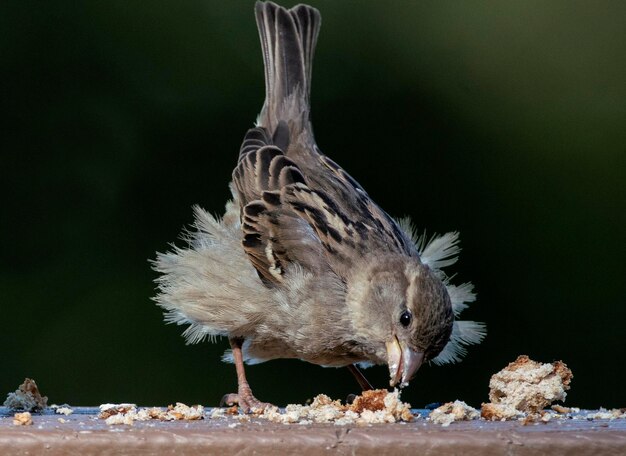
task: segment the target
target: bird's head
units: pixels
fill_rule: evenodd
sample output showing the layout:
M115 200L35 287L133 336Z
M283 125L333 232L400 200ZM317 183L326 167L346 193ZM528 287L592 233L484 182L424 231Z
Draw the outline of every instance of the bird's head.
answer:
M384 257L378 259L365 268L364 274L359 274L351 285L350 301L355 313L355 330L361 334L365 334L376 362L388 364L391 386L405 386L423 363L438 356L450 339L454 321L454 315L449 294L442 280L427 266L416 259L401 257Z

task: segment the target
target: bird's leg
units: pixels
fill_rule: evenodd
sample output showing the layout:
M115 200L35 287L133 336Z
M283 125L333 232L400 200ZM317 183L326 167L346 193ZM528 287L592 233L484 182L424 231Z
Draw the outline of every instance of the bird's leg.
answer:
M349 370L353 375L359 384L363 392L364 391L373 390L374 388L361 371L355 364L352 364L347 366ZM347 396L346 401L347 404L352 404L357 396L351 393Z
M373 390L374 388L361 371L356 365L352 364L347 366L350 371L354 376L359 385L363 391Z
M261 411L272 404L259 401L253 395L251 389L246 379L242 353L243 338L229 338L237 374L238 388L238 393L226 394L221 401L221 406L227 404L229 405L238 404L244 413L248 413L257 410Z

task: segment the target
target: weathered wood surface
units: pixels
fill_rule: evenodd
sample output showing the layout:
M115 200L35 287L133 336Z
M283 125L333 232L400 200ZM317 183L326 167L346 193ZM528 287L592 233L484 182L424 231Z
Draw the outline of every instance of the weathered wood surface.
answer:
M394 455L411 454L516 455L622 455L626 454L626 420L554 420L548 423L524 425L518 422L454 422L448 428L419 419L411 423L383 424L367 426L338 426L330 424L292 425L277 424L257 419L244 422L234 418L193 421L160 422L156 421L136 422L132 425L108 425L97 417L98 410L93 408L74 408L75 412L68 416L50 414L33 415L33 426L15 426L8 410L0 408L0 455L129 454L204 454L239 455L292 454L305 455L328 454L357 454Z

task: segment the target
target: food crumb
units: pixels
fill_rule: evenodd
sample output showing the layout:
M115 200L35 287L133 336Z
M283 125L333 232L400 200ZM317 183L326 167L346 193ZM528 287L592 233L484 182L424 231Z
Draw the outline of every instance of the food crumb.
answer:
M440 424L445 428L455 421L469 421L477 419L481 416L478 410L468 405L464 401L457 400L453 402L449 402L433 410L429 415L429 420L434 423Z
M570 369L561 361L550 363L541 363L531 360L528 356L522 355L502 370L491 377L489 385L490 389L489 395L490 403L481 404L481 416L486 420L507 420L520 418L537 413L557 400L565 400L573 375Z
M551 406L551 409L556 412L560 414L563 414L572 413L573 411L571 407L566 407L556 404Z
M486 420L491 421L504 421L525 418L526 414L518 410L513 406L509 404L497 403L483 403L481 406L481 417Z
M225 411L225 409L216 407L216 408L213 409L210 416L211 419L226 418Z
M97 418L103 419L107 419L114 415L122 414L122 415L134 410L136 411L136 405L127 403L116 404L107 403L99 405L100 413Z
M239 414L237 405L234 405L230 407L224 410L227 415L237 415Z
M58 414L62 414L66 416L67 416L71 415L74 411L70 407L64 406L60 406L62 407L56 407L55 409L55 413Z
M344 405L338 400L333 400L329 396L322 394L315 397L310 405L290 404L282 411L276 407L268 407L257 417L273 422L287 424L331 423L339 426L352 424L363 425L382 423L390 423L413 420L414 417L410 410L410 404L400 401L398 391L389 392L384 389L366 391L356 397L351 405Z
M585 418L589 420L605 420L626 419L626 413L620 409L616 409L608 410L601 407L597 412L587 414Z
M13 425L20 426L22 426L33 425L32 416L30 412L23 412L21 413L15 413L13 419Z
M137 409L136 404L104 404L100 405L100 413L97 418L104 419L107 425L115 425L120 424L133 425L135 421L147 421L152 420L167 421L188 420L186 421L203 419L204 413L204 407L200 405L188 406L182 403L176 403L176 405L170 405L164 410L157 407Z
M8 394L6 399L3 405L11 410L38 411L42 410L46 408L48 399L46 396L42 396L35 381L29 378L25 378L24 382L20 385L16 391Z

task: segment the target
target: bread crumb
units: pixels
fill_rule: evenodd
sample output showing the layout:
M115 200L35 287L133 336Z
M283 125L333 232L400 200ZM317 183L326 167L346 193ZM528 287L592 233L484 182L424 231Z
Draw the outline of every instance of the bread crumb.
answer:
M440 424L445 427L449 426L453 421L468 421L477 419L480 417L480 413L475 409L469 406L463 401L456 400L456 401L447 403L433 410L429 415L429 420L434 423Z
M99 406L100 412L97 418L103 419L107 419L112 416L120 414L125 414L131 411L136 411L136 405L127 403L117 404L106 403Z
M276 423L291 424L331 423L336 425L390 423L401 421L411 421L414 417L410 410L410 404L404 403L399 400L399 393L396 389L393 393L383 389L379 390L364 391L361 396L357 396L351 405L342 405L339 400L334 400L323 394L316 396L310 405L288 404L283 413L276 407L267 407L259 417Z
M72 414L74 410L69 407L65 406L60 406L62 407L56 407L55 409L55 413L58 414L62 414L68 416Z
M518 410L512 405L500 403L495 404L493 403L483 403L481 406L481 418L491 421L499 421L512 420L525 417L524 413Z
M15 413L13 419L13 425L20 426L33 425L32 416L30 412L24 412L20 413Z
M233 405L233 406L226 409L225 408L225 413L228 415L237 415L239 414L237 405Z
M558 400L564 401L573 376L571 371L561 360L553 363L541 363L531 360L528 356L522 355L502 370L491 377L489 398L491 403L483 404L481 410L481 417L490 420L506 420L515 419L530 414L534 414Z
M387 390L372 390L368 391L364 391L360 396L355 397L353 402L348 409L357 413L361 413L365 410L376 411L385 409L384 400L387 394Z
M170 405L164 410L157 407L137 409L136 404L104 404L100 405L100 413L97 418L104 419L107 425L113 425L120 424L133 425L135 421L145 421L154 420L165 421L188 420L196 420L203 419L204 413L204 407L200 405L188 406L182 403L176 403L176 405Z
M400 395L398 390L394 390L393 392L387 394L384 399L385 409L394 417L396 421L405 422L409 422L413 420L414 416L411 412L411 405L400 400Z
M165 414L159 416L155 418L158 419L167 421L178 420L199 420L203 418L204 412L204 406L198 405L188 406L182 403L178 402L175 406L169 405Z
M42 396L39 391L35 381L29 378L25 378L24 382L20 385L16 391L8 394L6 399L3 405L12 410L39 411L46 408L48 399L46 396Z
M121 413L110 416L104 420L107 425L118 425L123 424L132 426L134 423L134 416L128 413Z
M549 422L555 418L563 418L563 416L550 411L544 410L540 410L542 411L525 414L519 417L519 420L523 426L536 423L540 424L542 423L544 424Z
M595 420L600 419L609 420L622 419L626 419L626 412L622 411L621 409L617 409L607 410L601 407L597 412L586 414L585 418L589 420Z
M213 409L210 416L211 419L226 418L225 411L225 409L216 407L216 408Z
M556 404L551 406L551 409L556 412L560 414L565 414L572 413L572 411L573 411L571 407L566 407Z

